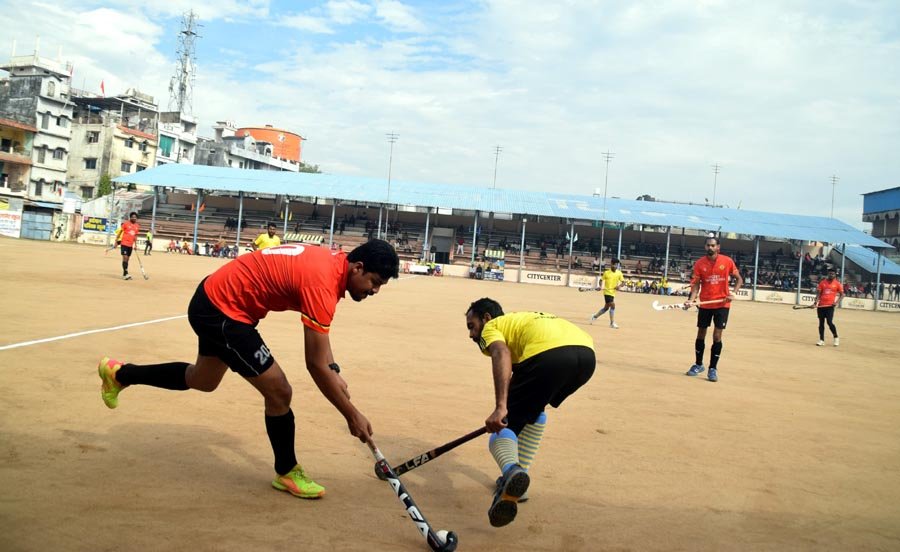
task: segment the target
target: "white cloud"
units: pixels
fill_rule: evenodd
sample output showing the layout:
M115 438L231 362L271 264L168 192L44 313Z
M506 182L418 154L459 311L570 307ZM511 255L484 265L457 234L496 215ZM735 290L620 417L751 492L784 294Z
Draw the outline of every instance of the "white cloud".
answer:
M370 15L372 11L371 6L365 4L354 0L331 0L326 3L325 10L328 13L331 20L338 24L345 25L354 23L364 19Z
M276 24L278 25L319 34L331 34L335 32L329 24L328 20L318 17L301 14L293 14L284 16L278 19Z
M412 8L396 0L376 0L375 5L376 17L380 19L384 24L396 32L421 33L426 31L426 26L416 15Z

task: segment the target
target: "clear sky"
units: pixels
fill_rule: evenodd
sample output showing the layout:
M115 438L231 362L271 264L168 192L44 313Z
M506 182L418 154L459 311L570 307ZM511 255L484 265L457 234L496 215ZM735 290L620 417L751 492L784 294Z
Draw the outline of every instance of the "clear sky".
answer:
M608 196L633 199L645 193L661 199L700 202L713 200L733 208L830 216L833 176L837 176L834 215L861 229L862 193L900 186L900 5L895 0L851 1L664 1L362 1L172 0L167 2L67 0L44 1L0 0L0 56L29 54L40 35L40 55L74 62L73 85L98 93L101 80L109 96L133 87L152 95L166 109L182 13L193 8L200 21L193 109L205 137L216 120L233 120L239 127L271 124L304 135L304 159L326 173L388 177L389 131L400 135L393 152L392 179L492 186L496 147L501 146L495 180L497 188L603 194L606 167L602 152L615 152L608 171Z

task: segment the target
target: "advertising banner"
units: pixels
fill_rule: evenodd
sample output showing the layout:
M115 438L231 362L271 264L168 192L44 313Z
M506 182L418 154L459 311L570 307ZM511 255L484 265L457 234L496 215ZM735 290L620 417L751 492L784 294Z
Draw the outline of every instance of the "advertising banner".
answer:
M106 233L108 229L109 221L106 217L99 217L85 216L82 220L82 231L87 232ZM109 230L114 231L118 224L114 222Z
M565 279L563 275L555 273L528 271L523 271L522 276L522 283L531 283L545 285L555 285L560 286L565 285Z
M20 237L22 222L22 212L18 211L0 210L0 235L16 238Z

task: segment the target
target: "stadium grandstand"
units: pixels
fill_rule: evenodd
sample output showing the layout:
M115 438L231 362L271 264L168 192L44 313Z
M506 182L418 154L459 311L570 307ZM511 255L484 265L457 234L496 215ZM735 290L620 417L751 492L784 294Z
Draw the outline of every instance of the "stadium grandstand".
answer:
M828 267L835 267L865 307L878 309L885 283L900 282L900 267L883 254L894 247L837 219L654 201L631 200L549 192L532 192L458 185L395 181L389 187L384 179L322 174L251 171L228 168L172 164L118 177L115 182L149 190L141 217L160 239L188 239L196 252L208 242L224 239L244 249L268 222L275 222L288 240L349 248L375 236L391 240L406 263L432 262L444 265L441 274L466 275L485 262L485 251L503 250L505 276L496 279L558 285L586 285L612 255L621 259L627 276L648 280L683 281L693 261L703 252L703 239L712 232L721 238L723 252L735 257L746 279L747 299L791 302L812 301L808 296Z

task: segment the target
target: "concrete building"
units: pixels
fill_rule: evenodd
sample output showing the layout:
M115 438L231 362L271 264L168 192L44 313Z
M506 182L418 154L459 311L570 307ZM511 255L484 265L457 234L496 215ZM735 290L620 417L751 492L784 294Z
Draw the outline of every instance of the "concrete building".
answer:
M125 94L112 97L98 97L79 91L72 99L75 105L74 120L68 168L71 187L78 187L81 198L88 199L96 197L101 178L105 175L114 178L121 175L140 171L156 165L158 142L159 113L153 97L130 88Z
M299 172L301 165L295 161L274 157L275 145L270 142L258 140L247 131L237 135L237 127L231 121L219 121L213 127L216 136L213 140L201 138L198 141L197 153L195 159L195 164L200 165L228 167L257 170L270 170Z
M10 135L11 146L14 150L15 135L20 137L20 153L7 155L30 155L31 165L27 180L21 179L22 170L20 165L15 171L16 179L11 181L25 198L30 200L61 204L67 181L66 171L69 153L73 106L70 96L70 78L71 66L60 61L41 57L36 53L31 55L13 57L0 68L8 72L8 77L0 80L0 118L7 121L5 134ZM13 130L16 125L25 125L17 129L29 133L34 129L29 150L24 136ZM17 157L8 160L10 169L21 160ZM13 175L4 168L3 173Z
M0 195L8 195L24 197L28 188L32 163L32 153L34 136L38 132L36 127L8 119L0 118Z
M197 120L192 116L177 112L161 112L159 123L159 141L156 161L157 165L172 163L180 163L193 164L195 160L197 141Z
M872 236L892 245L897 249L887 251L885 255L896 260L900 260L899 248L900 250L900 186L895 188L887 189L863 194L864 201L862 219L863 221L872 223Z

